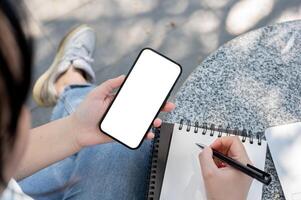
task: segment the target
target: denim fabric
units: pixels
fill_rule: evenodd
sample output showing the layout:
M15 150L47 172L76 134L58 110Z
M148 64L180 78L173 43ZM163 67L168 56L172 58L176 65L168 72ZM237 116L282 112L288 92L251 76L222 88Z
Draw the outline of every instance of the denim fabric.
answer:
M139 200L143 199L146 191L148 171L150 155L151 141L144 141L139 150L131 150L115 142L91 147L83 149L76 154L54 164L22 180L19 183L24 192L28 194L44 192L57 189L67 183L78 181L73 185L63 191L42 197L36 196L32 196L36 199L47 200L51 199L94 200L113 200L122 199ZM77 106L84 98L95 86L91 85L73 85L66 88L64 92L60 97L53 111L51 119L54 120L67 116L75 110Z

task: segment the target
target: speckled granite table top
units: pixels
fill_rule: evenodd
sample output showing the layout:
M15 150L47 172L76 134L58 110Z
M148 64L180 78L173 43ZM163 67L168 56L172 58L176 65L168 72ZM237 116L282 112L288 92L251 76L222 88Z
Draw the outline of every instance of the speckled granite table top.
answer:
M180 119L218 124L224 126L229 124L233 127L245 128L253 130L253 132L264 131L267 127L299 121L301 121L301 20L268 26L242 35L225 44L203 61L188 78L176 95L175 100L177 107L174 111L166 116L166 121L175 123L180 121ZM264 186L262 199L284 199L283 193L279 182L271 156L268 150L265 169L275 177L269 186Z

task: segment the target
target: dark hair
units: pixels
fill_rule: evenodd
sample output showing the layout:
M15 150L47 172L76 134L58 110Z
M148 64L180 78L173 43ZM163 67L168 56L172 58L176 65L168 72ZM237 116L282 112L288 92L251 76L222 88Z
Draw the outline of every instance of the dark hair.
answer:
M0 184L6 186L7 183L4 177L4 164L9 153L14 147L17 135L16 130L21 110L26 100L30 86L31 80L31 72L33 55L32 48L32 40L25 32L22 26L26 19L25 13L22 9L22 2L11 0L0 0ZM8 30L8 34L5 34L5 29Z
M16 130L21 110L26 100L30 88L32 67L33 53L33 40L29 35L25 33L24 28L26 25L26 15L24 11L22 2L15 0L0 0L0 186L7 187L7 181L4 176L4 164L10 151L13 149L16 140L17 134ZM62 186L42 193L35 193L29 194L35 197L48 196L63 191L79 182L78 177L75 177ZM4 28L9 29L8 34L2 34ZM12 37L11 41L7 40ZM14 59L18 59L17 63ZM14 190L13 193L18 194ZM23 195L21 192L19 195Z

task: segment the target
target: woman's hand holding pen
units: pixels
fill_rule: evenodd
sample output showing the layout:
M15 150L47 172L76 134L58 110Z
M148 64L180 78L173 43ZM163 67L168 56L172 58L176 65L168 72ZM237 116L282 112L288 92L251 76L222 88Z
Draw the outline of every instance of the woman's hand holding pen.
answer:
M227 136L218 139L212 144L210 146L211 148L207 147L201 152L199 156L201 168L206 190L207 198L210 200L224 200L228 199L235 200L239 200L246 199L252 182L252 178L237 170L231 167L226 164L212 158L212 148L232 158L245 164L252 164L245 150L243 145L238 137L231 136Z

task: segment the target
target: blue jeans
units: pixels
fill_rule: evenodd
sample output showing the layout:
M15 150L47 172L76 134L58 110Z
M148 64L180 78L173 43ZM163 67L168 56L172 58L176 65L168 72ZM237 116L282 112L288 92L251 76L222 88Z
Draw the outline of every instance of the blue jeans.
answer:
M62 199L98 200L137 199L144 199L146 191L149 162L150 161L151 141L144 141L140 148L136 150L131 150L115 142L106 144L98 145L80 150L80 152L39 171L31 176L26 178L19 182L21 187L25 193L30 194L45 192L59 188L65 184L74 180L78 180L74 185L60 192L45 196L33 196L34 198L43 200ZM67 116L75 110L77 106L83 99L94 87L93 85L73 85L66 88L64 92L60 97L57 104L53 110L51 119L54 120Z

